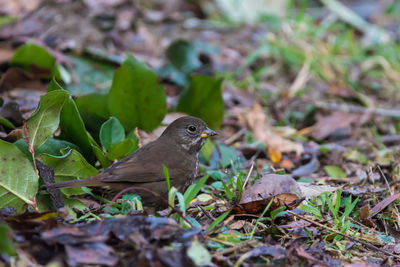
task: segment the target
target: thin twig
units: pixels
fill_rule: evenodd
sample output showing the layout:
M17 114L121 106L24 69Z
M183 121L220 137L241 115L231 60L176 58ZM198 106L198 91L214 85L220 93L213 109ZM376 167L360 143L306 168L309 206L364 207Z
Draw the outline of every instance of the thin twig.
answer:
M245 128L247 127L242 127L241 129L231 136L224 141L224 144L228 146L231 145L243 135L244 135L247 129Z
M294 216L309 222L317 226L325 229L335 233L351 240L352 241L359 243L367 247L375 250L387 255L391 256L395 258L400 259L400 255L396 255L394 254L379 248L369 243L363 241L356 238L342 233L336 230L317 222L307 218L301 215L295 213L291 211L287 210L288 213L293 215Z
M215 221L216 219L206 210L201 206L200 205L196 205L196 207L202 211L206 217L208 217L210 220Z
M390 193L390 195L393 195L393 193L390 187L390 185L387 179L380 166L381 165L377 165L378 171L379 169L380 174L384 179Z
M248 239L234 246L217 252L212 255L215 256L220 256L234 252L241 249L246 246L250 246L258 243L258 241L254 239Z
M313 104L316 106L323 109L336 110L345 111L353 113L372 113L375 115L385 116L387 117L400 118L400 110L396 109L373 108L367 108L359 106L354 105L342 104L334 103L330 103L319 101L317 101Z
M246 178L244 184L243 182L242 190L244 190L246 185L253 170L254 166L254 162L253 162Z

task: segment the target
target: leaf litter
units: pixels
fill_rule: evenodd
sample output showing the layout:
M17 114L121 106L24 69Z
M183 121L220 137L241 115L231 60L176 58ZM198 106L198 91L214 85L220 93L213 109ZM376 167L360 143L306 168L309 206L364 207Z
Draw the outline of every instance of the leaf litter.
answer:
M202 5L176 3L150 7L139 4L133 7L125 1L67 1L58 4L35 0L33 5L8 7L3 14L19 17L0 27L0 35L8 47L0 49L0 118L0 138L8 142L15 141L12 151L20 156L25 155L23 169L30 171L32 178L36 170L45 183L55 179L69 179L80 176L72 172L78 168L83 171L96 168L109 166L113 161L126 155L126 149L111 149L112 145L101 141L98 134L109 115L104 101L112 85L111 74L124 60L123 53L132 53L135 59L150 66L165 91L168 111L175 110L180 100L180 110L206 118L217 127L221 125L219 137L206 145L200 156L200 169L210 177L187 207L178 201L190 225L175 213L159 212L171 218L145 216L135 195L114 203L109 214L104 212L108 202L107 192L83 189L84 195L62 194L62 198L39 190L35 198L27 195L1 209L0 238L1 261L9 262L13 256L19 263L48 264L55 257L71 266L90 264L106 265L221 266L245 266L258 263L280 265L365 266L398 264L399 221L398 200L398 144L397 132L398 72L396 41L371 47L365 44L387 36L387 24L396 25L396 3L374 11L387 20L374 19L367 23L340 5L338 10L346 10L347 17L340 14L336 20L317 20L319 11L336 13L331 1L324 1L322 6L306 9L302 22L281 17L268 21L269 29L262 24L225 27L229 23L217 15L218 23L200 19L211 12ZM67 136L65 117L61 116L61 135L57 120L51 119L51 128L35 123L24 128L31 150L21 144L21 125L28 125L41 97L46 91L49 74L57 69L60 84L71 93L69 104L78 95L76 117L85 123L79 127L79 133L88 133L84 157L80 154L83 146ZM18 67L5 65L14 57L16 47L28 38L48 51L58 65ZM206 74L225 82L217 88L222 94L197 107L188 92L190 76ZM119 137L118 142L142 145L157 137L162 131L160 116L150 127L131 129ZM90 61L82 73L69 57ZM369 30L370 22L386 28L375 35ZM46 159L46 167L32 160L32 151L40 159ZM0 160L0 170L19 171ZM164 120L166 124L177 116L169 112ZM45 211L60 206L67 205L57 213ZM105 217L101 231L95 236L100 220ZM172 65L166 76L160 71ZM106 96L85 94L100 91ZM8 159L9 148L1 152ZM42 103L42 111L52 106ZM89 16L77 17L84 10ZM4 176L0 175L0 184L5 184ZM74 159L63 160L73 153ZM181 16L189 10L192 16ZM184 102L179 96L187 94Z

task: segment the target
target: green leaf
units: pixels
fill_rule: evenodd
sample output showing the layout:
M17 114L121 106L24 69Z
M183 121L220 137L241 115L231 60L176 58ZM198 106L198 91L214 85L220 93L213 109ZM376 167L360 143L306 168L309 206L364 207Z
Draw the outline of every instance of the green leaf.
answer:
M377 239L382 242L387 243L395 243L396 241L394 237L386 235L379 234L378 236L377 234Z
M196 266L207 266L211 265L211 256L209 252L198 240L194 240L191 245L187 251L187 255L193 262Z
M40 155L45 153L51 155L57 156L61 156L64 155L63 151L65 152L71 149L74 149L79 151L79 148L74 144L67 141L57 139L53 138L49 138L35 151L35 155Z
M206 172L212 179L217 180L221 180L226 176L228 176L225 173L220 170L207 170Z
M55 58L44 48L32 43L28 42L18 48L10 61L10 65L16 65L26 69L30 69L32 65L42 68L52 70L54 66L55 62Z
M60 115L60 128L61 132L59 138L73 143L77 145L80 149L80 150L88 161L94 162L94 158L93 151L84 123L81 117L76 104L72 97L70 95L62 108ZM64 90L53 78L49 85L48 91L60 90Z
M96 116L103 119L107 119L110 117L110 113L107 106L108 96L107 94L93 93L92 93L82 96L81 96L76 99L76 103L80 112L85 113Z
M100 163L103 168L106 168L111 165L111 161L107 158L105 154L102 150L101 148L96 145L92 145L92 147L93 151L96 156L96 157Z
M221 145L223 144L219 143L217 145L218 151L219 149L221 159L220 160L220 164L222 168L225 168L231 164L231 162L235 162L236 161L238 157L236 153L236 151L233 147L229 146Z
M17 128L7 119L2 117L0 117L0 124L4 125L4 126L8 127L8 128L13 130Z
M189 88L182 93L178 103L177 110L200 118L208 124L210 128L215 129L219 128L223 120L224 106L221 87L222 83L222 79L199 75L191 76Z
M215 146L210 139L206 139L206 141L204 145L201 150L201 154L207 162L209 162L212 154L215 149Z
M92 93L94 94L90 94L76 98L76 104L84 122L87 130L94 136L98 136L101 126L110 116L110 113L108 109L108 95L96 93Z
M232 210L229 210L227 211L218 217L206 230L207 232L212 230L227 217L231 211Z
M55 64L53 70L53 74L56 80L62 81L66 84L70 84L72 80L71 74L61 65L59 64Z
M136 144L132 139L128 138L116 144L111 145L111 146L108 152L107 153L107 158L111 160L119 159L117 160L119 160L123 158L131 153L137 148Z
M16 251L15 247L12 242L12 238L11 231L10 227L5 223L0 223L0 254L2 254L4 253L10 256L14 256L16 255Z
M166 51L166 55L171 64L178 70L184 74L188 74L202 65L199 59L198 54L193 44L187 41L183 40L176 40L168 47Z
M351 150L353 151L349 151L346 155L346 159L353 161L358 162L362 164L367 164L368 162L368 158L363 154L356 150Z
M166 182L168 191L170 191L171 187L170 184L170 178L168 169L163 163L163 172L166 179Z
M315 216L321 218L322 216L322 215L319 209L315 207L308 205L301 204L298 208L303 211L307 212L314 215Z
M26 206L25 203L32 204L32 202L38 189L38 178L32 164L23 152L22 152L13 144L0 140L0 209L7 206L15 209L19 213L24 211Z
M103 147L109 150L111 146L120 142L124 140L125 138L125 133L124 129L122 125L117 118L113 117L112 117L104 123L101 128L99 133L100 141Z
M81 178L85 178L96 175L98 172L98 170L88 163L82 155L78 151L71 149L69 152L62 156L56 156L45 154L40 155L38 158L41 162L48 166L52 167L54 170L54 174L60 176L77 177Z
M332 166L328 165L329 166L325 166L324 169L327 174L329 177L338 178L346 178L347 176L345 172L340 168L336 166Z
M58 182L74 179L81 178L85 178L93 176L97 174L98 170L89 164L81 154L75 150L71 150L63 156L54 156L46 154L43 154L37 157L39 160L46 165L51 167L54 169L55 181ZM85 192L80 188L67 188L62 190L63 193L69 196L82 194Z
M65 85L66 90L70 92L73 95L85 95L93 93L108 93L111 83L115 67L113 64L106 63L103 61L95 60L86 58L82 58L77 56L67 56L68 60L70 60L74 67L70 71L71 75L76 82ZM60 77L62 74L60 71ZM99 105L98 108L102 108ZM106 116L107 119L110 116Z
M185 190L184 196L185 202L185 206L188 207L190 203L197 195L206 182L208 178L208 176L203 176L196 184L190 185L186 191Z
M53 138L49 138L38 148L37 148L35 152L35 156L37 156L45 153L48 154L56 156L61 156L66 154L62 152L70 151L68 150L73 149L79 150L79 148L75 145L69 142ZM28 157L26 158L30 159L32 162L32 156L29 151L29 149L27 145L23 139L20 139L13 143Z
M38 107L35 111L23 126L23 131L24 139L30 148L31 152L35 147L38 147L42 144L55 132L58 127L59 123L59 115L64 103L68 97L68 93L63 90L54 90L56 91L49 92L42 97L39 103Z
M159 83L157 75L143 63L134 59L131 55L127 55L127 58L119 69L115 71L112 85L108 99L108 107L112 115L117 117L128 131L138 127L147 131L152 130L158 126L166 114L166 96L162 86Z

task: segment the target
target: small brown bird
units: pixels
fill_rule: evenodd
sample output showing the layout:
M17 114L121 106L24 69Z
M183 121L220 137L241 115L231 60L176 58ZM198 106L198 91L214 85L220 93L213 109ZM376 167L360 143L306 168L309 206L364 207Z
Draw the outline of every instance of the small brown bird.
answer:
M163 165L167 166L170 176L171 186L175 187L182 192L193 182L197 175L198 161L198 155L200 150L204 144L206 138L217 134L206 126L208 125L199 118L189 116L185 116L177 119L169 125L158 139L142 147L122 160L114 164L95 176L86 179L66 181L52 184L47 186L49 188L59 188L80 187L84 186L91 187L108 187L114 191L119 191L130 186L139 186L144 187L158 193L167 198L167 190L166 179L163 170ZM153 196L145 193L139 192L144 201L145 205L159 206L160 201Z

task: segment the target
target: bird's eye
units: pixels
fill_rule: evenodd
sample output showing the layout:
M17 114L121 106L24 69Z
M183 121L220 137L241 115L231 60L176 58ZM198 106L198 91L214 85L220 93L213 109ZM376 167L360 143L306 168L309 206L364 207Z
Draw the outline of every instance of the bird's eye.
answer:
M192 125L191 124L188 128L189 131L191 132L195 132L196 131L196 127Z

